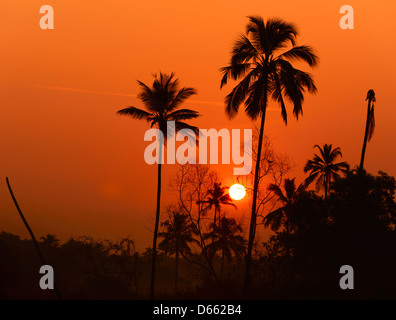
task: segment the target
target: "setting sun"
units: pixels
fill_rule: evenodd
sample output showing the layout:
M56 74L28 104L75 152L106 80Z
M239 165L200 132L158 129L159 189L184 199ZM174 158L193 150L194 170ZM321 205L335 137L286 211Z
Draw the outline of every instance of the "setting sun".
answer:
M244 186L240 184L235 184L230 187L229 192L230 197L235 200L240 200L244 198L246 194L246 190Z

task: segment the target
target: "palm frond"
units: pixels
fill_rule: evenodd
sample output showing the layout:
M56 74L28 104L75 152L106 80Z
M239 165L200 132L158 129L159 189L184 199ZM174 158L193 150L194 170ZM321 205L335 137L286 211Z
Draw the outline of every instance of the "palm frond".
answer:
M149 120L151 114L146 111L142 110L132 106L125 108L118 111L117 110L117 114L122 115L126 115L131 117L135 119L144 119Z
M160 98L153 90L144 83L141 81L137 80L138 83L141 89L137 96L143 103L147 109L148 110L152 112L156 112L160 111L162 106Z
M269 53L269 42L267 37L266 36L266 29L264 22L262 18L258 16L249 16L248 18L250 22L248 24L246 30L246 34L252 38L251 42L254 46L258 52L266 54L268 57Z
M220 71L223 75L220 86L220 88L227 84L229 78L230 79L236 80L240 77L243 77L246 73L251 67L251 63L232 63L228 66L220 68Z
M231 92L225 97L225 109L226 113L230 119L236 116L238 112L240 106L246 98L247 95L249 91L250 85L251 80L253 76L253 72L251 72L242 80L241 80L239 84L235 86Z
M281 115L284 122L287 126L287 112L286 108L282 94L282 88L279 76L276 72L273 76L274 79L273 84L272 92L272 98L280 104L281 110Z
M288 202L287 201L287 199L283 193L283 192L279 186L275 184L270 184L267 189L275 194L279 199L280 200L284 203Z
M260 53L255 47L249 39L248 37L242 34L238 38L235 42L233 48L231 58L231 65L241 64L245 64L246 62L258 57Z
M263 108L266 107L268 99L268 84L267 80L263 77L258 79L250 86L249 90L249 94L246 100L245 105L245 111L248 116L253 120L254 120L258 117L264 112Z
M194 110L188 109L179 109L170 113L167 115L168 121L176 120L174 121L187 120L194 119L200 116L198 112Z
M291 179L288 178L284 180L284 187L286 194L286 196L288 200L292 199L296 191L295 180L295 178Z
M294 24L286 22L282 20L278 19L268 19L266 25L267 34L269 35L270 51L272 53L287 46L290 43L294 47L296 44L296 38L298 34L297 30Z
M306 188L316 179L320 172L318 171L313 173L312 173L305 179L304 184Z
M273 231L277 231L279 230L282 223L283 218L284 214L284 210L283 208L279 208L269 213L263 220L264 225L267 229L268 226L271 226L271 228Z
M312 47L305 45L301 45L303 46L298 46L294 47L291 49L280 55L279 58L294 61L292 60L297 60L306 62L309 66L313 67L317 66L319 60L318 56L314 53L314 51Z
M170 112L177 108L180 104L190 97L197 94L197 93L196 89L189 87L185 88L183 88L178 91L176 95L171 102L167 110Z

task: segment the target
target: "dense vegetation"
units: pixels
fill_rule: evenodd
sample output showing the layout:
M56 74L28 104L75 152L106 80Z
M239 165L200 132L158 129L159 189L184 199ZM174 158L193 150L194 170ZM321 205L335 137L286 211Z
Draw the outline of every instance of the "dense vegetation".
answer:
M263 226L273 229L273 234L267 243L255 243L252 275L254 280L251 295L256 298L396 298L396 274L394 270L396 235L395 227L396 209L394 194L396 186L395 179L382 172L375 176L350 170L343 176L330 183L330 191L326 198L311 190L296 186L293 179L286 179L278 187L272 186L267 190L274 193L278 199L276 209L265 217ZM245 227L221 210L214 229L213 215L215 210L210 210L206 202L200 201L195 207L202 206L201 221L197 223L198 211L188 212L180 204L169 207L168 216L162 223L159 235L159 248L157 276L157 298L240 298L243 285L244 261L246 250ZM56 281L64 298L77 299L110 299L147 298L149 294L151 251L137 252L132 239L122 239L118 241L96 240L89 237L72 238L63 244L51 233L40 239L39 245L48 264L54 267ZM53 291L40 289L38 285L41 276L38 271L41 265L31 240L21 240L17 235L1 232L0 237L0 298L47 299L56 297ZM355 289L343 291L339 288L340 267L346 264L353 266L355 273ZM208 193L208 199L213 199L213 193Z

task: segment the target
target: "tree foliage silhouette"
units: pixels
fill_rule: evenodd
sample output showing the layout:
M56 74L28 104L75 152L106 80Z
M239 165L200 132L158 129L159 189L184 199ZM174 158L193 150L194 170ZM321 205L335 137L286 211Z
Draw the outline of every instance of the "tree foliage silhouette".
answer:
M195 231L193 226L189 220L189 215L183 214L176 210L173 210L170 218L161 224L165 229L165 231L159 233L159 237L163 238L159 245L159 249L163 250L167 254L175 254L175 280L174 287L175 293L177 293L178 271L178 263L179 255L185 256L191 254L190 244L196 243L199 244L199 243L194 237Z
M142 82L138 81L141 91L137 96L143 103L146 111L132 106L122 109L117 112L120 115L125 115L140 120L145 120L150 123L151 127L156 127L163 133L164 141L157 137L159 141L157 185L157 198L155 222L153 240L152 263L152 269L150 287L150 297L154 299L155 281L155 270L157 251L157 237L160 215L161 181L161 161L168 131L168 121L175 121L175 131L183 129L189 129L198 134L198 128L190 125L183 121L197 118L199 116L198 112L190 109L179 109L180 105L191 96L196 94L196 89L189 87L184 87L180 89L178 79L175 79L173 73L169 75L160 72L155 78L151 88Z
M280 105L282 118L287 125L287 112L284 99L288 100L294 105L293 113L297 120L303 111L302 107L305 92L315 93L317 89L310 74L293 67L292 62L297 60L305 62L312 67L318 65L318 58L311 47L304 45L296 46L297 29L294 25L277 19L270 19L265 22L259 17L250 16L246 30L246 34L240 36L234 44L230 62L228 66L221 68L223 75L221 82L221 87L227 84L229 79L237 80L242 79L225 98L225 110L230 118L235 117L241 104L245 103L245 112L253 121L260 117L260 130L253 190L253 199L249 233L248 250L246 258L245 293L248 292L250 280L250 269L253 245L256 227L256 211L260 164L265 118L268 101L270 97ZM287 45L291 45L290 49L286 50Z
M217 218L221 219L220 218L221 206L226 205L234 207L235 209L237 208L230 196L227 192L225 187L221 186L221 182L215 182L212 188L208 190L208 196L207 200L200 201L201 203L206 204L205 210L214 208L214 217L212 226L213 226L212 232L213 236L217 227Z
M302 185L297 189L295 183L295 178L291 179L284 179L283 185L284 193L278 185L274 184L269 184L271 185L267 188L274 193L278 199L282 204L282 206L269 213L263 220L265 228L270 226L273 231L278 231L282 226L285 228L286 246L286 254L288 258L290 254L290 236L291 230L293 226L292 221L296 212L293 207L296 197L300 191L304 189Z
M299 189L296 188L295 182L295 178L291 179L284 179L283 185L284 193L279 186L275 184L271 184L268 188L270 191L274 192L279 201L282 203L282 206L271 212L263 219L264 224L265 228L270 226L273 231L277 231L283 226L285 226L286 232L289 233L290 225L289 221L290 221L291 209L296 195Z
M314 146L314 148L318 148L320 152L320 155L315 154L313 160L308 160L304 167L304 171L306 174L310 170L310 174L305 181L305 185L307 186L316 180L316 188L318 192L324 186L324 191L325 199L327 198L329 187L331 182L340 177L340 172L345 173L349 170L349 166L347 162L343 162L335 163L334 162L338 156L342 156L341 150L339 147L332 149L332 144L324 144L323 148L317 145Z
M40 237L41 242L44 246L53 247L58 247L60 243L60 240L54 235L49 233L45 236Z
M213 233L208 233L204 235L206 239L214 237L214 241L208 245L208 250L214 255L217 251L221 251L221 275L223 278L224 266L224 259L226 256L229 262L231 260L232 252L236 255L240 255L245 252L246 245L246 241L240 233L242 233L242 226L236 222L236 220L232 218L221 217L219 220L219 224Z

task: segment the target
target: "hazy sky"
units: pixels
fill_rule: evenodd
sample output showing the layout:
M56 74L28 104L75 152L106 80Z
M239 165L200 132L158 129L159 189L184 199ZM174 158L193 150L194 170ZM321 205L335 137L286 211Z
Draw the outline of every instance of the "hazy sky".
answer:
M257 0L245 1L186 1L182 0L154 1L113 0L109 1L69 1L3 0L0 24L0 125L0 229L26 237L27 233L12 203L5 184L5 176L9 177L20 205L37 236L52 232L65 241L69 236L88 235L104 238L133 237L140 249L150 245L155 211L156 167L147 165L142 155L148 143L143 141L147 123L118 116L115 111L130 105L143 106L135 96L139 91L136 78L151 85L152 74L159 71L176 73L182 85L195 87L199 92L185 106L199 111L202 117L194 123L201 128L252 128L253 124L242 112L232 122L226 118L222 102L232 85L220 89L220 68L228 63L231 47L238 34L244 32L248 15L260 15L264 18L279 17L297 25L300 34L297 44L309 44L315 48L320 58L320 66L312 70L319 91L315 96L306 96L303 116L298 122L292 117L290 107L288 127L283 125L277 105L270 103L265 129L278 151L293 158L296 166L292 174L300 183L303 178L302 168L308 158L312 157L314 145L328 143L341 147L345 159L353 166L359 164L367 108L365 97L369 89L375 89L377 100L375 109L376 127L373 139L367 146L365 165L368 171L375 174L379 169L396 176L394 84L396 47L393 40L396 29L394 21L395 4L392 0L371 1L367 0L343 1L330 0L270 1ZM343 30L339 27L340 7L345 4L353 5L355 16L355 30ZM44 3L54 7L55 30L43 30L39 28L40 8ZM171 197L166 181L174 168L166 165L163 172L164 188L164 207ZM221 175L226 183L233 182L232 165L221 168Z

